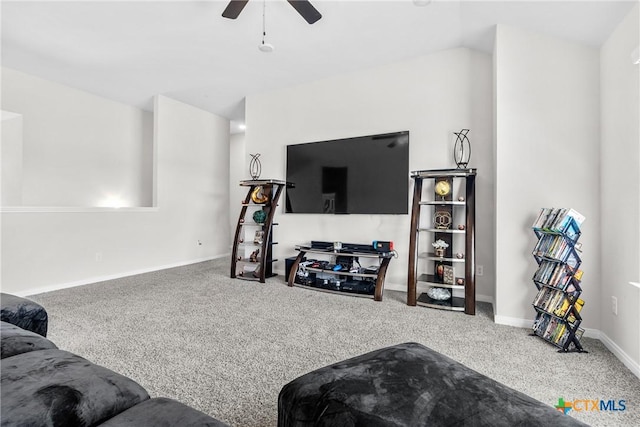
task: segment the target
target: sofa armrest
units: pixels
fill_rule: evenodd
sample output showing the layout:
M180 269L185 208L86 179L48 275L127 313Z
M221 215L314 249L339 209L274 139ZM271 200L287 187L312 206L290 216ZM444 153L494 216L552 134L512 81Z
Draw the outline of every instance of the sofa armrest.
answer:
M4 293L0 293L0 320L20 327L46 337L48 326L48 315L46 311L42 306L31 300L13 295Z

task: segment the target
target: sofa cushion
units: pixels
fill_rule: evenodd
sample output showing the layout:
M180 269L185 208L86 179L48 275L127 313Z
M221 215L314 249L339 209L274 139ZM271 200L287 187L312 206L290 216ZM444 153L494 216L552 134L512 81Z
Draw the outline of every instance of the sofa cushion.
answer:
M2 425L47 426L92 426L113 416L149 398L148 393L134 381L103 367L94 364L81 357L62 350L52 349L25 353L3 359L1 366L1 381L0 386Z
M0 358L2 359L19 354L36 350L55 349L58 347L46 338L33 332L25 330L19 327L1 320L0 325Z
M491 379L435 351L416 343L405 343L381 349L322 368L301 376L283 387L279 395L278 408L278 426L308 426L321 427L326 426L409 427L451 425L505 427L586 426L580 422L546 404Z
M228 427L228 425L217 420L202 412L174 400L166 398L153 398L137 405L121 413L101 424L102 427L216 427Z
M46 310L40 305L28 299L5 293L0 293L0 320L7 322L46 337L48 325L48 316Z

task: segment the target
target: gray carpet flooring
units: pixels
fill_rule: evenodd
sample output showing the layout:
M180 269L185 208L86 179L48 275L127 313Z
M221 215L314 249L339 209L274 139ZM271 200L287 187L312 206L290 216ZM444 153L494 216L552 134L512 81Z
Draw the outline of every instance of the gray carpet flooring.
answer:
M146 388L151 395L175 398L234 426L275 426L277 418L277 396L282 386L298 376L317 368L385 346L408 341L419 342L452 358L479 372L550 405L556 404L561 396L565 401L626 399L626 410L621 412L569 412L571 416L594 426L640 426L640 381L597 340L583 339L587 353L558 354L554 347L529 334L529 330L493 324L491 305L480 303L477 316L406 306L404 293L387 291L382 302L286 286L281 276L269 279L263 284L228 278L229 259L222 259L202 263L32 296L47 309L50 315L49 336L58 346L132 378Z

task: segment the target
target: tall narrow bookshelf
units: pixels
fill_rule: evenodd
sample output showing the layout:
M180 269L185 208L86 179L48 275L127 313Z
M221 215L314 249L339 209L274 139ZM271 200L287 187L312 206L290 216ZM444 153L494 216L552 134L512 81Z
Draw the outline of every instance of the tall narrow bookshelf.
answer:
M411 306L421 306L438 309L463 312L474 316L476 307L475 292L475 185L476 169L439 169L412 171L411 176L414 181L414 190L412 207L409 254L407 294L407 304ZM443 250L437 250L436 246L440 241L444 245ZM427 291L417 295L418 288L423 288Z
M273 227L277 225L274 221L275 213L279 198L284 188L293 186L284 181L268 179L240 181L240 185L248 188L247 194L243 201L236 228L232 252L230 278L258 281L264 283L265 279L276 275L273 271L273 263L277 261L273 256L272 246L278 243L273 240Z
M580 298L582 292L581 283L582 276L579 239L581 235L580 227L585 217L573 209L559 208L542 208L532 227L538 240L532 254L539 267L532 278L538 292L532 304L537 314L533 326L533 334L559 348L559 353L572 351L585 352L580 341L584 331L580 326L582 319L580 312L585 301Z

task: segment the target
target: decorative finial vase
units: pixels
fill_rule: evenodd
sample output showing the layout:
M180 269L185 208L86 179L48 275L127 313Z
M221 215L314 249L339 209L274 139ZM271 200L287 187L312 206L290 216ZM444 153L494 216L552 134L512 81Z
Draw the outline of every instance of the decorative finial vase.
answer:
M249 164L249 169L250 175L253 180L255 180L259 179L261 172L261 163L259 159L260 153L255 153L257 154L250 154L252 158Z
M463 129L459 132L454 132L454 135L456 135L456 141L454 145L454 159L458 168L463 169L467 168L470 160L471 153L471 149L470 142L467 136L469 129Z

